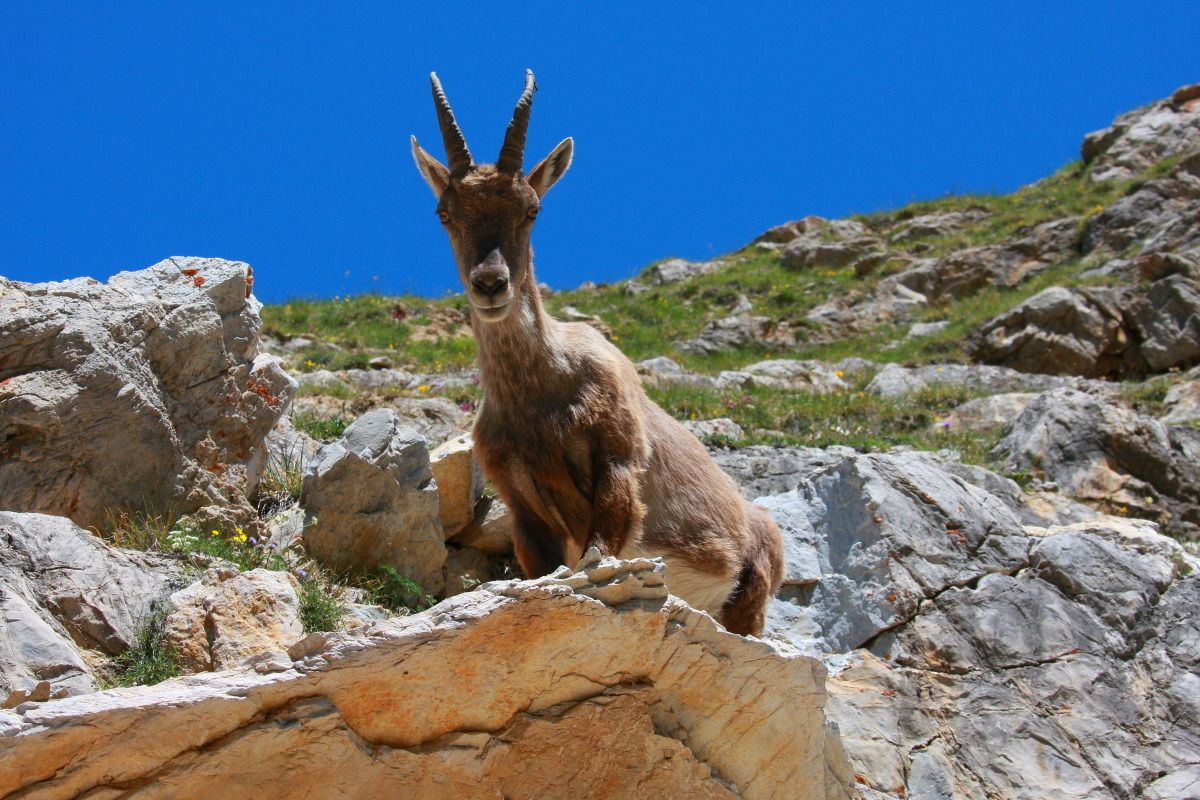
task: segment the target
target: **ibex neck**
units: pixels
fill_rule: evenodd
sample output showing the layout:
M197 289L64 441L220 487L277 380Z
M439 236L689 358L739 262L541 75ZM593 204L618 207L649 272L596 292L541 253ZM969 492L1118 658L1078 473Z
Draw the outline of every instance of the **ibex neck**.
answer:
M564 363L554 331L554 321L545 313L531 265L527 279L513 302L517 304L503 321L495 323L482 322L472 311L472 328L477 343L481 382L489 400L502 404L519 399L531 389L535 390L553 381L562 370Z

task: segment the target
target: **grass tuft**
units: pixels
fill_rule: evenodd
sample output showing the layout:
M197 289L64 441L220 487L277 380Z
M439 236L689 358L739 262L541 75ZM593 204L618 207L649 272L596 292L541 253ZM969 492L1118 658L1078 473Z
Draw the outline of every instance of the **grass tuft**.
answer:
M137 629L134 644L112 660L114 686L126 687L138 685L153 685L180 675L177 652L165 641L165 624L167 613L165 608L157 608L141 622Z

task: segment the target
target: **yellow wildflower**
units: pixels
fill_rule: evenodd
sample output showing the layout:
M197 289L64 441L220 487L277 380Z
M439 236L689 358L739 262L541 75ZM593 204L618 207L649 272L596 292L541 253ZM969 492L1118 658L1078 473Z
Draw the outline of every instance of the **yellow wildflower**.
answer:
M836 376L840 378L844 377L845 373L843 370L837 370L835 373Z
M431 387L428 385L418 385L418 392L425 393L429 392Z
M211 536L216 537L220 535L219 531L215 529L211 531Z

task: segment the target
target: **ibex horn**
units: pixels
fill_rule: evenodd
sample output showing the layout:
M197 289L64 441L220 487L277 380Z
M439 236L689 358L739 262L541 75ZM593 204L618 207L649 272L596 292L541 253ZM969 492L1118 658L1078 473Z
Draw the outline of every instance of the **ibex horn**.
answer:
M439 79L435 72L431 72L430 77L438 119L442 134L450 172L454 174L465 172L473 163L465 138L457 122Z
M527 69L524 89L515 107L512 119L509 124L496 166L502 172L514 174L522 169L526 138L533 97L537 87L533 72Z

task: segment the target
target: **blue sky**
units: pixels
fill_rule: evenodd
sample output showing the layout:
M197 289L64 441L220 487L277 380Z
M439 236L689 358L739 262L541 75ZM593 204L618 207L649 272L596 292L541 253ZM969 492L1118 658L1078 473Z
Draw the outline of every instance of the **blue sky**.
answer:
M426 75L438 70L476 157L494 159L527 65L539 75L526 163L533 163L569 134L577 141L574 167L548 196L534 236L538 277L559 288L626 277L653 260L675 255L703 260L740 246L766 227L811 213L834 217L958 191L1008 191L1076 158L1082 134L1200 77L1200 3L879 3L843 9L844 4L618 3L523 2L507 10L475 4L135 3L0 2L0 275L21 280L47 280L141 268L169 255L221 256L254 264L259 296L267 301L373 291L439 294L459 286L432 196L411 164L408 135L443 156Z

